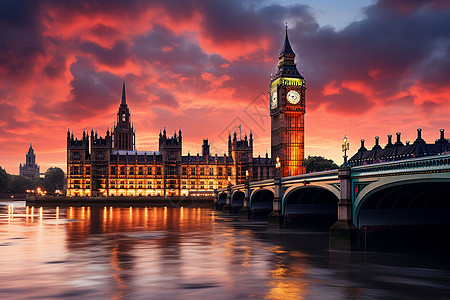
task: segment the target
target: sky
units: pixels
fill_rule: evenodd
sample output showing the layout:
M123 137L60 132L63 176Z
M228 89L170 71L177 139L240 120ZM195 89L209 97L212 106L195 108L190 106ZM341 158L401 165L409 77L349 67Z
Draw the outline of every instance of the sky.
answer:
M439 138L439 128L447 129L446 138L450 137L450 2L445 0L427 1L410 0L348 1L253 1L194 0L190 1L118 1L60 1L54 0L32 1L0 1L0 165L10 173L17 174L19 163L24 161L30 142L35 150L42 172L54 165L66 169L66 135L68 128L79 138L85 130L93 129L103 136L114 124L121 97L122 82L126 81L127 101L136 133L137 150L158 150L158 133L165 128L170 135L180 128L183 132L183 154L200 152L202 139L209 138L212 153L225 153L228 133L242 128L242 137L252 131L255 137L254 156L270 154L269 84L271 74L276 74L277 58L284 40L284 23L288 22L289 39L296 54L297 67L306 79L305 155L320 155L342 163L341 145L344 134L349 137L351 155L357 151L361 139L365 139L367 149L373 146L375 136L380 136L381 145L387 144L387 134L402 133L402 141L415 141L417 128L423 128L422 135L428 143Z

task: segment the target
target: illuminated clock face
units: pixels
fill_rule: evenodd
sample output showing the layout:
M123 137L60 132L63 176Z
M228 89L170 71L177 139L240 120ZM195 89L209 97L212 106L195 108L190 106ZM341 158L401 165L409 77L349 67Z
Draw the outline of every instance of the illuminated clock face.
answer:
M300 96L299 92L295 91L296 90L292 90L288 92L287 96L287 100L292 104L296 104L300 102Z
M271 93L271 105L270 105L272 109L277 107L277 91L275 90L274 89Z
M126 121L126 115L124 114L122 114L122 121Z

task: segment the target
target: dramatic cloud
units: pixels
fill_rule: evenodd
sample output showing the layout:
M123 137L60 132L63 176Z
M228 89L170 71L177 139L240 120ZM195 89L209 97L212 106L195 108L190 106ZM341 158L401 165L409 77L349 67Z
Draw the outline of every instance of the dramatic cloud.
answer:
M210 138L213 151L224 154L227 134L242 125L244 135L252 130L255 136L255 155L270 151L270 123L267 92L271 74L276 72L277 59L284 37L283 23L288 20L290 41L297 56L297 67L307 80L306 148L308 154L340 159L340 137L347 133L355 151L359 138L366 138L368 147L376 134L381 137L400 131L405 139L414 140L416 127L423 127L425 139L432 141L437 137L439 128L450 128L449 114L450 76L450 4L446 1L395 1L381 0L365 8L363 18L339 30L318 24L312 8L306 5L258 4L246 1L51 1L0 1L0 165L15 174L31 141L43 170L50 166L65 164L65 135L68 127L78 136L85 129L95 128L103 136L105 129L113 127L121 95L122 81L126 80L127 98L137 135L137 148L143 150L156 150L159 130L165 127L169 133L182 128L184 152L198 153L202 138Z

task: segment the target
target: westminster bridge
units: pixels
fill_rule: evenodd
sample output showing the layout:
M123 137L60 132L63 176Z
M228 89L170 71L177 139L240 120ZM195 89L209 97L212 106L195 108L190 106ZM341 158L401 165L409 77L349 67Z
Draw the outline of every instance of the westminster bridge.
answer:
M270 226L287 226L298 222L304 225L320 223L330 227L330 245L334 238L344 241L344 246L352 246L361 230L372 227L393 226L450 226L450 154L440 155L351 167L342 167L337 170L319 172L256 182L249 182L216 190L215 195L215 204L217 208L227 212L238 212L241 218L267 214Z

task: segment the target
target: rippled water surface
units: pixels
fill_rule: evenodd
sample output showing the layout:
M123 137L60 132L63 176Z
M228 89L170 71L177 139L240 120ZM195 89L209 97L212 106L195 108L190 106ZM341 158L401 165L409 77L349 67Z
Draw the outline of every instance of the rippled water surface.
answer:
M197 208L131 207L87 207L49 208L29 207L15 210L3 209L0 214L0 299L197 299L448 299L450 295L450 275L447 258L424 254L356 253L328 251L328 233L323 231L287 230L267 229L264 222L239 220L208 209Z

